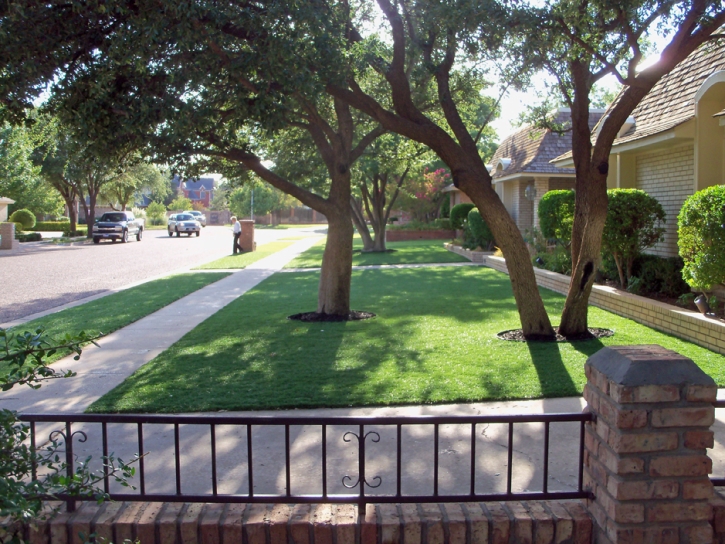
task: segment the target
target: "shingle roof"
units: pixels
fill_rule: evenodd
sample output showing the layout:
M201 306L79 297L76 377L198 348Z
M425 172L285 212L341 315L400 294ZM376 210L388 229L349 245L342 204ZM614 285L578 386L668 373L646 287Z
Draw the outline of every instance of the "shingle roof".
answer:
M207 191L213 190L215 185L215 179L212 177L201 177L195 180L184 180L186 190L192 190L197 191L203 187ZM172 187L178 188L180 180L179 176L174 176L172 183Z
M551 160L565 153L571 149L571 132L560 135L550 131L530 126L526 126L504 139L495 153L491 162L493 166L492 176L494 180L510 176L514 174L558 174L571 175L572 171L568 168L560 168L550 164ZM554 121L558 123L567 123L570 119L571 115L568 110L561 110ZM601 116L601 112L590 113L590 129L594 126ZM505 169L498 171L496 167L501 159L511 159L510 163Z
M613 142L615 146L655 135L673 128L695 117L695 96L705 80L714 73L725 69L725 48L713 42L705 44L696 50L656 84L635 109L632 114L636 124ZM556 159L564 159L572 157L569 151ZM617 102L616 98L610 108Z

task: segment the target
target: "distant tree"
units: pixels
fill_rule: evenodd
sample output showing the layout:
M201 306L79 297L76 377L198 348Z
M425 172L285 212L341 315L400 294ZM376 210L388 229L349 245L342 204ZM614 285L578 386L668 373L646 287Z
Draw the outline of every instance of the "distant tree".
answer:
M192 201L188 198L183 196L178 196L169 204L167 208L171 211L179 212L192 209Z
M433 170L426 167L411 175L400 199L400 209L410 212L415 219L422 222L429 222L437 218L443 201L448 195L442 190L451 183L451 175L444 167Z
M155 165L147 162L138 157L122 166L121 170L114 180L103 187L99 195L99 199L105 202L113 209L126 210L127 206L140 199L142 193L159 195L168 189L168 177Z
M272 212L284 210L289 208L297 203L295 200L284 193L265 183L253 181L235 189L230 192L228 199L229 210L235 215L240 218L252 218L252 213L256 216L262 216Z

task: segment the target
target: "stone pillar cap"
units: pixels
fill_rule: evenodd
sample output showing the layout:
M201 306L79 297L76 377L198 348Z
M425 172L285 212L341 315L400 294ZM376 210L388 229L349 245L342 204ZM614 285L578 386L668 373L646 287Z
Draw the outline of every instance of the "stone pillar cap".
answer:
M591 365L613 382L623 386L668 385L688 384L715 386L714 380L704 372L690 359L658 345L636 345L634 346L614 346L606 347L589 357L586 364Z

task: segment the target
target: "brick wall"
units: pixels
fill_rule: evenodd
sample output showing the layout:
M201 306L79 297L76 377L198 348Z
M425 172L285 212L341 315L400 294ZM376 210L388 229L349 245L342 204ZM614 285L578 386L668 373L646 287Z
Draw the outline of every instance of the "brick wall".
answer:
M663 242L648 250L647 253L668 257L678 255L677 240L677 217L685 199L694 192L694 148L692 144L638 156L636 160L636 188L643 190L658 200L666 211L665 238Z
M725 323L705 317L701 314L635 295L610 287L594 285L589 300L590 304L656 329L700 345L718 353L725 354ZM570 277L534 267L538 285L565 295L568 291ZM481 259L484 265L507 274L506 262L503 258L485 254Z
M503 503L399 504L368 505L365 515L358 516L356 505L301 505L195 504L169 503L84 503L75 513L61 513L52 520L25 532L26 541L32 544L82 544L87 541L80 535L96 534L96 542L111 542L138 541L142 544L221 544L241 543L250 544L374 544L383 543L430 544L591 544L592 520L581 501L528 501Z

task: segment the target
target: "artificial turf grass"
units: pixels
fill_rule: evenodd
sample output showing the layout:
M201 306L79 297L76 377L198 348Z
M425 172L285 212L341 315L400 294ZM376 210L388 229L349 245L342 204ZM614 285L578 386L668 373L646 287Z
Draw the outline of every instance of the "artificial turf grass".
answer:
M195 268L192 270L211 269L242 269L291 245L293 241L275 241L259 246L256 251L241 253L234 255L230 255Z
M376 319L341 323L304 323L285 319L292 313L314 309L318 274L292 273L274 275L211 317L90 407L90 412L172 412L362 406L457 402L580 395L585 381L583 365L587 358L605 345L656 343L692 358L721 385L725 383L725 357L596 308L590 308L590 325L615 329L614 337L569 343L531 343L505 342L494 337L500 331L520 327L507 275L489 269L476 267L431 268L357 271L353 275L353 309L376 312ZM550 315L560 315L565 297L542 288L542 295Z
M353 266L380 265L410 264L452 263L457 262L469 262L466 258L445 249L442 240L423 240L399 242L390 242L385 245L391 251L383 253L362 253L363 245L359 234L355 234L353 240ZM315 268L321 266L326 238L322 240L288 263L284 268Z
M60 338L69 333L74 335L81 331L94 335L105 335L147 316L181 298L229 275L229 273L212 273L179 274L147 282L74 307L66 309L10 328L13 332L20 333L27 331L33 332L42 327L50 338ZM69 353L60 351L47 359L48 363L57 360ZM4 371L7 367L0 364L0 371Z

